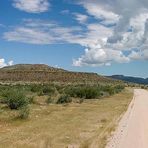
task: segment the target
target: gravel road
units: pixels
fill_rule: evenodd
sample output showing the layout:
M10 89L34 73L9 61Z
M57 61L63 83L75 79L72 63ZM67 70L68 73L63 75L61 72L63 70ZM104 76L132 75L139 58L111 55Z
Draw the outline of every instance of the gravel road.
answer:
M140 89L135 89L134 92L134 96L132 102L131 102L127 111L124 115L119 123L119 125L113 135L109 140L108 144L107 144L106 148L148 148L148 91Z

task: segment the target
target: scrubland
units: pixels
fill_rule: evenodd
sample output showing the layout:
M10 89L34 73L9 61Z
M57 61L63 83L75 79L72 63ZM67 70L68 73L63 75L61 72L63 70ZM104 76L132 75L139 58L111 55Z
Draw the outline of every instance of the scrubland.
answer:
M132 98L133 93L131 89L124 88L124 86L119 84L117 85L101 85L97 84L93 85L83 84L79 85L69 84L35 84L19 85L21 84L14 85L0 85L0 147L4 147L35 148L44 148L49 147L53 148L80 147L80 148L93 147L98 146L96 147L102 148L105 146L107 137L114 129L119 118L127 108Z

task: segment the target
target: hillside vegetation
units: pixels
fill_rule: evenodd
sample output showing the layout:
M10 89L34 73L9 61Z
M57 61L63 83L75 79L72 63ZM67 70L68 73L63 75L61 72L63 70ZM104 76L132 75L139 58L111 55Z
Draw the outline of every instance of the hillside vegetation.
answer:
M104 83L121 83L121 82L104 77L99 75L95 73L88 73L76 72L72 72L61 69L50 67L46 65L40 64L33 64L35 65L27 64L18 64L20 65L16 65L7 67L0 69L0 81L3 82L27 82L46 83L54 82L65 83Z

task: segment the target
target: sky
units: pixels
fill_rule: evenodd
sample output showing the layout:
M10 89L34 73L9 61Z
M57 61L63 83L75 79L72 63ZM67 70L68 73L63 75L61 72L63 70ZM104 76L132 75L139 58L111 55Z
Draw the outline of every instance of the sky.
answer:
M148 1L146 0L94 0L18 0L0 0L0 68L6 66L17 64L46 64L50 66L58 67L73 71L94 72L103 75L108 75L121 74L131 76L148 77Z

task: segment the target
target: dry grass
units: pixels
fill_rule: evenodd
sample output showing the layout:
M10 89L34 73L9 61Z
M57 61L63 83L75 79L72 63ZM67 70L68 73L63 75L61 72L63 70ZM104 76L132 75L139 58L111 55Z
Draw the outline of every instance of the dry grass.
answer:
M127 108L132 98L133 93L130 89L126 89L121 93L108 98L104 98L99 100L88 100L81 104L77 104L73 103L66 106L58 105L46 105L41 103L40 105L35 104L31 106L31 112L29 120L17 120L13 118L18 114L14 111L13 112L6 108L1 106L0 113L0 148L91 148L89 147L96 148L103 148L105 145L107 136L113 131L118 120L121 115Z

